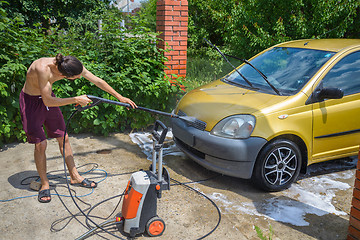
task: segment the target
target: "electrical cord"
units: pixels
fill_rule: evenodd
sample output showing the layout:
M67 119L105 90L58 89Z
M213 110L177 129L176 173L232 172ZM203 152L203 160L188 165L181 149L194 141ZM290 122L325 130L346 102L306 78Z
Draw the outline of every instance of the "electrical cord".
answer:
M54 189L60 201L70 215L70 216L65 217L57 220L52 223L50 228L51 232L58 232L66 228L70 223L73 219L74 219L80 223L83 227L89 230L90 230L95 227L89 225L86 217L86 225L81 222L78 218L79 217L83 216L80 212L75 214L70 211L62 199L61 196L65 196L60 194L59 194L56 189ZM120 199L118 203L110 215L106 218L101 217L92 215L90 215L90 212L99 205L105 202L120 196L121 197L124 195L124 191L122 194L111 197L100 202L91 207L91 204L88 203L78 198L82 196L76 196L76 191L73 189L70 190L74 192L75 197L84 204L90 206L82 211L87 212L87 216L90 217L100 219L102 220L110 218L114 213L118 207L121 201L121 198ZM118 174L108 174L106 171L102 170L106 173L106 176L115 176L122 175L131 174L136 171L134 171L126 173ZM97 170L101 170L102 169L97 169L98 164L94 163L93 164L97 165L88 171L84 173L86 173ZM67 222L60 228L56 228L56 226L62 223L67 220ZM106 239L108 238L106 238L98 234L96 234L100 237ZM78 169L84 166L89 164L85 164L85 165L78 167ZM104 180L105 180L105 178L97 182L98 183ZM95 192L93 188L91 193ZM116 222L112 224L118 224L117 222ZM107 226L110 226L111 224L107 224ZM62 187L66 187L64 186L59 186Z
M216 174L216 175L202 180L194 181L186 182L180 183L182 182L171 184L169 185L171 186L184 185L189 184L200 183L214 179L220 176L222 176L222 174Z
M80 173L82 174L86 174L96 170L104 171L106 174L107 177L107 173L104 170L98 169L98 164L96 163L88 163L77 167L77 169L80 169L88 165L94 164L92 165L94 165L90 170ZM20 185L27 186L25 185L30 185L30 183L24 183L29 179L35 179L34 181L38 182L40 179L41 178L37 175L35 176L30 176L25 178L21 180ZM55 175L53 176L48 176L49 180L53 180L59 178L63 178L63 176L60 176L56 175L56 173L63 171L61 170L55 170L47 172L47 175L53 174L55 173ZM106 176L105 179L101 180L102 181L106 179Z
M83 216L80 212L75 214L72 213L68 208L59 195L59 198L61 202L67 211L70 215L70 216L54 221L51 226L51 231L54 232L58 232L66 228L70 223L74 218L77 222L78 222L86 229L91 230L91 228L86 226L83 222L77 218ZM68 219L69 219L67 223L62 227L58 229L55 228L56 225L61 223ZM83 202L85 204L89 206L87 209L86 209L82 211L87 211L91 209L90 207L91 205L85 202L80 199L77 199ZM103 218L96 216L89 216L89 212L87 215L90 217L94 218L103 219ZM100 237L104 239L108 239L104 237L98 234L96 234ZM75 192L72 188L71 190ZM55 190L57 193L56 189Z
M92 210L93 211L96 207L97 207L106 202L115 198L120 197L120 198L114 209L109 215L109 216L105 218L101 218L101 219L106 220L110 218L115 212L116 210L119 206L123 196L124 196L125 192L125 189L122 194L116 195L112 197L106 199L96 204L92 207L89 210L87 214L88 216ZM88 223L88 219L86 217L86 225L91 228L93 228L93 226L92 226Z
M76 214L73 214L68 208L61 198L61 196L65 196L60 194L55 190L56 194L59 198L59 199L67 211L67 212L71 215L57 220L52 223L50 230L53 232L58 232L66 228L73 219L74 219L80 223L83 227L89 230L94 227L89 224L87 218L85 218L86 220L86 225L81 222L78 218L78 217L83 216L80 212ZM89 206L89 207L83 210L84 212L88 211L86 216L90 217L105 220L111 217L114 213L118 207L122 199L123 198L121 198L112 212L107 218L100 217L98 216L90 215L90 212L98 206L105 202L115 198L117 197L121 197L124 195L124 191L122 194L116 195L107 199L104 200L96 204L92 207L90 207L91 205L79 199L77 199L81 201L85 204ZM106 172L106 176L110 177L117 176L126 175L134 173L135 171L117 174L109 174L105 171ZM56 228L56 225L60 224L68 219L68 221L60 228ZM98 165L95 163L91 163L97 165L85 173L87 173L96 170ZM76 191L72 189L71 189L75 194L76 198L78 198L81 196L76 196ZM116 223L108 224L106 225L109 226L114 224L118 224L117 222ZM96 234L100 237L106 239L108 238L106 238L98 234ZM89 164L85 164L85 165L78 167L78 169L84 166ZM100 181L96 183L98 183L104 180L105 180L105 178ZM92 188L92 192L94 191ZM64 187L66 186L61 186Z
M105 173L105 177L99 181L96 182L99 183L103 181L107 178L108 175L106 171L101 169L98 169L98 164L94 163L88 163L78 167L78 169L79 169L88 165L93 164L95 165L89 170L85 172L81 173L82 174L86 174L95 171L101 171ZM29 179L35 179L32 181L39 182L40 178L39 176L30 176L21 180L20 185L25 186L30 185L30 182L26 183ZM4 200L0 200L0 202L8 202L16 200L34 197L35 197L39 196L37 194L33 194L33 195L22 196L20 197L16 197L9 199ZM63 176L59 176L55 175L53 176L48 176L49 180L59 179L63 179ZM85 194L77 196L78 198L85 197L90 195L94 192L93 188L90 193ZM52 194L50 195L55 196L70 197L70 195L58 194ZM62 170L55 170L47 173L47 175L61 171ZM55 188L58 186L50 183L50 187Z
M50 228L51 232L58 232L66 228L70 222L74 219L76 220L82 225L86 228L86 224L85 226L81 221L77 219L77 216L82 216L79 214L73 214L68 208L62 199L60 194L57 192L56 187L54 190L56 193L59 199L67 211L68 212L69 212L71 216L66 217L55 221L52 223ZM62 222L69 218L69 220L62 228L58 229L55 228L56 225ZM89 209L91 205L85 202L80 199L77 199L83 202L84 204L89 206ZM74 191L76 195L76 193L72 188L71 191Z
M79 110L78 109L74 111L73 111L68 120L66 124L64 133L63 142L63 157L64 171L66 183L70 195L75 205L79 210L83 216L97 227L95 228L100 228L101 230L114 237L119 239L126 240L119 236L112 233L108 231L101 226L94 222L90 217L86 215L80 207L75 200L74 196L72 194L69 184L68 178L67 177L66 164L65 155L66 157L65 150L65 141L67 133L67 130L70 122L73 117Z
M175 182L175 184L171 184L171 186L183 186L191 190L207 199L216 209L218 213L218 221L211 231L201 237L196 239L196 240L200 240L205 238L212 234L218 227L221 221L221 213L219 208L214 201L204 194L203 193L188 185L189 184L199 183L211 180L220 176L221 176L221 174L217 174L217 175L210 177L206 179L195 181L185 182L183 183L176 180L172 178L169 179L174 182ZM118 207L119 206L125 191L123 193L106 199L98 203L89 209L87 215L89 215L91 211L105 202L115 198L120 197L120 198L116 206L111 214L106 218L97 217L107 221L103 223L101 223L105 225L106 222L111 223L108 226L118 223L114 223L110 221L112 219L108 220ZM92 232L93 231L97 229L97 225L96 227L92 226L88 223L88 218L86 218L86 222L87 228L91 230L89 232L84 234L85 235ZM81 239L83 238L78 238Z
M185 187L191 190L204 197L211 202L211 203L216 209L218 213L218 221L215 227L209 232L201 237L195 240L200 240L205 238L212 234L218 227L221 221L221 213L219 208L214 201L207 196L203 193L187 185L189 183L182 183L172 178L169 179L177 184L175 185L180 185ZM191 181L190 183L192 183Z
M121 197L113 211L106 219L107 219L113 214L120 204L125 191L121 194L111 197L100 202L91 207L91 205L80 199L80 196L76 196L76 192L72 189L70 187L66 169L65 150L65 141L69 124L74 115L80 110L78 109L72 112L66 124L64 133L63 142L63 159L64 171L66 186L69 192L70 196L61 195L56 191L56 185L54 189L59 199L65 208L70 214L71 216L55 221L51 226L51 231L57 232L62 230L68 226L72 219L76 219L83 227L90 230L78 239L83 239L83 237L87 237L90 233L95 232L99 237L105 238L94 231L100 229L104 232L116 238L126 240L119 236L112 233L104 228L104 225L111 224L111 225L119 223L123 219L117 218L111 219L99 224L95 223L91 218L105 219L97 216L91 216L90 212L98 206L105 202L117 197ZM169 179L177 184L172 184L172 186L180 185L185 187L193 191L209 200L216 209L219 217L216 226L209 232L203 236L197 239L198 240L203 239L207 237L215 231L219 225L221 221L221 214L220 210L214 201L204 194L197 190L187 185L187 184L204 182L219 176L219 175L207 179L193 182L182 183L172 178ZM61 197L70 197L80 212L74 215L68 208L64 202ZM76 198L83 203L89 206L85 211L89 211L86 215L84 212L76 202L75 198ZM55 229L55 226L68 218L69 218L68 222L60 229ZM0 202L4 202L11 201L17 199L36 196L38 195L30 195L32 196L19 197L7 200L0 200ZM80 216L84 216L86 220L86 225L81 222L78 218ZM22 183L27 180L34 176L23 179L21 183L23 185L28 185ZM105 172L106 176L103 180L99 181L100 182L105 180L107 176L107 172L103 170L100 170ZM89 221L96 226L94 227L90 225ZM92 192L90 194L94 192L94 188L92 188ZM57 179L62 177L56 176ZM39 177L35 180L38 181ZM75 196L71 193L74 192ZM83 196L90 195L87 194Z
M39 195L35 194L37 195L30 195L18 197L12 198L10 199L0 200L0 202L8 202L16 200L28 198L32 197L36 197Z
M126 240L117 235L112 233L104 228L103 224L106 224L107 222L99 224L95 223L91 218L89 214L85 214L84 212L77 203L74 196L73 197L72 191L69 184L66 168L65 151L65 141L68 127L70 122L73 117L79 110L73 111L68 120L65 128L63 142L63 156L64 172L67 188L69 192L71 198L75 205L83 216L86 218L86 227L82 222L81 224L87 229L91 228L88 221L95 225L89 232L95 231L96 229L100 229L110 235L116 238ZM185 183L182 183L174 179L170 179L177 184L185 187L196 192L197 193L202 196L209 200L217 210L219 218L217 223L215 227L208 233L201 237L196 240L204 239L215 231L219 225L221 220L221 214L220 210L214 201L204 194L197 190L189 186ZM120 196L122 197L124 193L105 200L97 204L92 208L88 209L92 211L96 206L97 206L110 199ZM78 221L80 221L75 217L79 214L75 215L66 207L67 211ZM117 207L120 204L121 198L116 207L113 212L114 212ZM66 206L62 200L61 201L65 207ZM108 216L110 216L114 213L112 213ZM66 226L70 223L68 222ZM59 199L61 199L59 195ZM101 235L98 236L102 237ZM117 222L117 220L114 221ZM97 234L99 233L94 233Z

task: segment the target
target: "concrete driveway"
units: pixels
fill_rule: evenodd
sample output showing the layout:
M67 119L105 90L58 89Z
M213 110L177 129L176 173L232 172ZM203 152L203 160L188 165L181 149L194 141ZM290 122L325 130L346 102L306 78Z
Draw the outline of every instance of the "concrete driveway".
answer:
M259 239L254 228L258 227L268 236L271 227L273 232L272 239L346 239L354 180L354 176L357 158L345 159L310 166L308 175L301 175L299 180L290 189L275 193L262 192L254 188L250 181L220 175L203 168L184 156L176 155L164 155L164 160L172 178L184 183L193 182L188 185L204 194L215 202L221 212L221 219L219 227L205 239ZM75 239L87 231L85 217L80 214L69 194L64 177L63 163L55 140L49 140L47 154L49 175L54 186L52 190L52 202L43 205L37 201L37 192L30 189L28 184L37 177L33 154L33 145L25 143L8 145L0 151L1 176L0 209L2 216L0 222L1 239ZM89 208L95 206L89 215L97 223L104 222L108 217L112 218L121 211L121 202L118 207L119 197L107 201L97 206L97 203L122 193L130 177L131 173L140 169L148 169L150 163L146 155L150 151L145 134L119 134L102 137L88 135L69 135L75 156L75 162L84 176L99 182L98 188L93 191L78 187L72 187L78 197L77 201L81 209L87 213ZM155 239L198 239L212 231L219 221L217 210L210 201L197 193L184 187L172 183L171 190L163 192L163 196L158 202L158 214L166 223L165 234ZM128 239L126 235L115 226L109 226L105 228L122 239ZM116 239L118 238L98 230L99 235L93 235L87 239ZM165 154L174 154L173 142L166 143ZM140 235L136 239L149 239L147 235Z

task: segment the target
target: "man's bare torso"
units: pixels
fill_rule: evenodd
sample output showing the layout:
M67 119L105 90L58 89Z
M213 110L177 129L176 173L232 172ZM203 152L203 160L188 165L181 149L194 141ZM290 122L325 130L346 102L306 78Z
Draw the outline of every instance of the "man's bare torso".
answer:
M30 66L27 72L26 79L26 81L24 85L23 90L26 94L33 95L41 95L39 84L39 76L40 74L47 79L50 83L52 86L52 83L62 78L63 77L59 78L59 76L55 76L54 73L54 68L56 68L55 64L54 63L55 58L41 58L39 59L34 61Z
M122 96L118 93L110 86L106 82L100 78L95 76L84 67L81 73L77 75L66 77L60 72L55 63L56 63L55 59L54 57L50 58L41 58L33 62L30 66L27 72L26 79L23 89L24 93L34 96L41 96L43 101L46 106L51 107L56 107L63 106L71 104L78 104L84 107L92 101L85 95L78 96L66 98L58 98L52 96L52 84L57 81L65 78L69 80L74 80L83 77L94 84L101 89L107 92L117 98L120 102L129 103L133 108L137 107L135 103L130 99Z

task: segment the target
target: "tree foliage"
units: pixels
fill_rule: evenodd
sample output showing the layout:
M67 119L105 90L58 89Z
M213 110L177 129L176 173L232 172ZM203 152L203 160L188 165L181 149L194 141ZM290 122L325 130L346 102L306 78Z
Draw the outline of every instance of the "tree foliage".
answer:
M36 58L53 56L60 51L63 55L76 55L89 70L106 81L122 94L131 98L140 105L160 110L169 111L174 105L175 96L179 91L179 87L171 85L168 81L164 81L163 63L164 59L161 50L156 48L157 37L154 33L154 21L156 17L156 0L151 0L145 5L147 9L140 11L139 18L127 19L130 25L125 29L120 28L119 24L124 18L118 11L110 8L108 0L12 0L10 4L0 0L0 124L0 145L5 142L24 139L18 108L18 97L25 80L26 70ZM268 0L189 0L189 23L188 36L189 56L206 56L211 59L216 59L217 53L208 48L203 38L207 38L226 52L246 58L274 44L288 40L306 38L360 38L360 0L286 0L282 1ZM152 122L154 116L138 111L128 111L120 107L104 104L76 115L76 120L71 122L71 130L75 132L89 131L104 134L130 126L134 128L140 128ZM54 92L60 97L68 97L86 93L107 98L113 98L84 80L77 80L73 82L61 81L54 84ZM221 61L216 60L212 67L217 75L221 70ZM66 118L73 108L68 106L62 109ZM102 31L98 31L98 19L103 19ZM56 19L56 24L49 24L49 19Z
M24 23L20 17L9 18L5 10L2 6L9 4L6 2L0 2L0 73L0 100L1 104L0 109L0 145L4 142L24 138L24 134L22 130L21 121L19 111L18 97L24 82L24 78L26 73L27 68L33 60L41 56L48 56L51 51L51 45L48 39L39 31L23 27ZM44 46L48 46L50 48L45 48Z
M189 0L188 55L188 66L192 68L205 59L208 71L194 74L192 69L188 69L188 77L197 81L202 79L208 82L228 71L228 66L218 54L205 43L204 38L216 44L223 52L243 58L249 58L261 51L271 46L281 42L297 39L326 38L360 38L360 0L285 0L281 1L271 0L210 0ZM238 61L234 61L235 66Z
M156 12L157 0L149 0L141 2L141 7L138 13L138 14L140 18L145 20L147 24L148 25L146 26L154 32L156 32Z
M101 15L109 6L110 0L35 0L11 0L11 4L7 5L5 8L10 18L19 17L23 19L25 25L30 27L41 22L41 26L47 30L50 26L50 20L56 20L56 25L61 28L67 28L69 25L69 20L76 20L84 25L85 29L89 22L83 20L88 18L88 16L95 17ZM95 21L90 25L96 26L96 21Z
M102 32L95 28L87 28L85 32L81 26L86 26L92 14L95 20L95 12L89 13L88 18L76 19L67 18L67 28L63 28L59 25L48 28L45 35L40 22L28 27L21 16L10 18L5 9L6 2L0 2L0 79L0 145L6 142L25 139L20 119L18 98L24 83L27 69L33 61L41 57L53 57L59 52L65 55L73 55L79 58L87 68L96 75L105 80L116 90L123 95L132 99L141 106L164 111L169 111L174 107L177 95L180 91L179 86L171 85L167 80L163 70L165 61L162 51L156 47L157 35L144 26L148 25L138 18L127 19L129 28L121 28L119 24L123 19L123 15L119 13L117 9L108 9L104 14L96 17L103 19ZM143 128L154 122L154 118L159 118L148 113L107 104L102 104L88 110L76 114L70 125L70 132L90 132L98 134L106 134L128 128ZM88 94L115 100L116 99L84 79L78 79L74 81L61 80L53 84L53 90L57 97L69 97L84 94ZM65 106L61 109L66 119L74 109L74 106Z
M205 43L204 37L219 46L222 51L243 58L249 58L264 49L278 43L294 39L323 38L360 38L360 0L285 0L281 1L269 0L188 0L189 8L187 79L191 81L206 82L218 77L229 70L219 55ZM156 11L156 0L149 0L142 12L141 16L150 19L155 19Z
M360 32L357 30L360 25L360 2L357 0L290 0L281 1L271 0L247 0L243 1L233 0L214 0L210 1L200 0L189 0L189 14L190 18L189 35L190 38L189 43L192 48L198 49L204 46L203 37L207 37L213 42L220 46L224 46L228 49L236 52L238 56L249 57L255 53L274 44L292 39L315 38L360 38Z

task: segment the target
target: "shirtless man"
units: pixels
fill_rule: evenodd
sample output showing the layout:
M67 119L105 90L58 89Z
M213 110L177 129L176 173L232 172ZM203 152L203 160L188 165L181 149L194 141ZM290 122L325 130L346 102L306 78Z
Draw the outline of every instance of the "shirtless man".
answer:
M48 137L57 139L61 154L63 154L63 143L65 123L61 112L59 106L74 104L85 106L92 101L85 95L78 96L67 98L57 98L52 92L52 84L57 81L65 78L69 80L74 80L78 78L83 77L93 83L101 89L111 94L121 102L130 104L133 108L137 107L135 103L128 98L122 96L117 92L103 80L97 77L87 70L78 59L72 56L64 56L57 54L55 58L41 58L33 62L27 72L26 81L20 95L20 108L23 126L26 133L28 142L35 144L34 156L37 170L41 180L41 187L39 191L38 201L44 203L51 201L50 187L46 172L46 156L45 152L47 145L46 137L43 128L43 124L46 128ZM79 174L75 166L72 150L69 141L67 134L65 137L65 161L70 174L70 183L94 189L97 185L94 181L90 181Z

